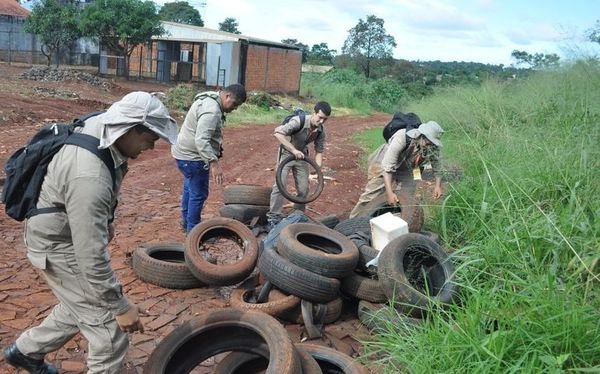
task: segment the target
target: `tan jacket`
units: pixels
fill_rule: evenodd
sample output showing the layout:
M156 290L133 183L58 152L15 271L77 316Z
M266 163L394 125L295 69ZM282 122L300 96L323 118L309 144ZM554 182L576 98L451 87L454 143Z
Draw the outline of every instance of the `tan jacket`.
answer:
M129 303L122 293L120 284L116 278L110 263L110 256L107 249L108 241L108 223L112 218L120 186L127 167L126 158L113 146L109 147L115 165L116 191L113 191L113 183L111 175L105 164L94 154L80 147L72 145L65 145L50 162L37 204L37 208L64 206L67 211L36 215L26 221L25 240L28 251L28 258L35 267L45 269L47 264L46 257L50 254L63 254L67 257L74 257L79 271L94 293L91 298L116 315L124 313L129 307ZM86 121L85 127L79 131L99 138L101 129L97 116ZM64 281L75 281L71 279Z
M190 161L203 161L207 164L210 162L218 159L223 142L223 130L225 118L221 106L221 101L217 92L205 92L196 96L197 98L190 108L178 135L176 144L172 146L171 150L172 156L176 159Z

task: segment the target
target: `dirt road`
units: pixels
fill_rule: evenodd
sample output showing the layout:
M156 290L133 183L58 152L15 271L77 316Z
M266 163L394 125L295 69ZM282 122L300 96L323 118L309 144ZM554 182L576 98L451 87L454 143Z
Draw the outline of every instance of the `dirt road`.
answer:
M166 241L184 241L184 235L179 229L179 205L182 179L170 154L168 145L160 140L155 148L130 163L130 170L123 185L116 223L116 235L110 246L113 266L129 299L148 308L154 316L144 317L147 332L133 334L127 360L129 373L137 373L157 343L177 325L206 310L226 306L228 302L219 289L205 288L181 291L160 288L138 280L131 269L130 253L142 243ZM166 91L168 86L143 82L114 82L109 90L82 82L45 82L17 79L23 68L0 65L0 162L3 166L6 158L17 148L25 143L43 122L72 119L87 112L104 108L128 92L136 90ZM39 323L50 311L56 301L40 274L34 270L25 257L21 224L5 216L3 209L0 215L0 347L10 344L23 329ZM335 117L335 107L333 115L326 125L328 138L324 161L330 177L320 198L310 205L308 214L316 218L320 215L347 214L357 199L367 179L358 166L360 150L349 138L358 131L387 122L388 115L380 114L363 118ZM274 182L274 163L277 144L272 134L274 124L226 128L223 164L226 184L253 184L269 186ZM326 333L321 343L354 355L359 348L354 336L361 329L349 302L341 322L324 329ZM78 335L59 351L48 355L47 359L57 365L62 372L79 373L84 371L86 341ZM222 187L213 186L203 214L204 219L214 216L222 204ZM287 328L294 341L300 341L301 326L288 324ZM0 360L0 373L15 373L5 362ZM211 362L206 363L201 372L211 372Z

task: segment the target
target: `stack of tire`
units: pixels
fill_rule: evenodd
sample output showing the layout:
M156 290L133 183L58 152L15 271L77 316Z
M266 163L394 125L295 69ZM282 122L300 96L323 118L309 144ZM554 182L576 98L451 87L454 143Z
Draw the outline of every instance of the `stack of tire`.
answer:
M269 294L269 298L274 300L283 299L275 293L282 292L290 303L286 310L278 310L276 316L284 320L295 323L306 322L306 315L318 316L311 322L318 323L332 323L339 318L342 308L342 300L340 296L340 280L351 274L354 270L358 261L358 250L352 241L343 235L321 224L307 223L295 223L287 226L281 230L277 244L274 248L264 248L259 258L258 265L261 274L274 288Z
M266 224L266 215L269 210L271 187L267 187L254 185L229 185L224 188L224 197L223 195L224 206L219 209L219 216L235 219L247 225L251 224L252 220L258 216L258 224Z
M222 352L231 352L217 364L214 373L241 374L259 372L271 374L315 374L335 372L353 374L367 374L369 371L350 357L333 349L312 344L293 343L286 330L276 319L264 313L253 311L242 311L231 308L227 308L208 312L185 322L170 333L160 342L148 359L142 372L146 374L181 374L190 372L204 361Z

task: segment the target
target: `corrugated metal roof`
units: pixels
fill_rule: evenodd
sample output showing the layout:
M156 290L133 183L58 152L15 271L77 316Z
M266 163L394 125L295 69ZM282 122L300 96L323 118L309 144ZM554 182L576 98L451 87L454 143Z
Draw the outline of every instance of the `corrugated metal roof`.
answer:
M295 49L299 50L299 47L292 45L252 37L244 35L215 30L208 28L166 21L161 22L167 33L164 35L152 38L156 40L181 41L186 42L208 42L212 43L235 42L245 40L252 44L260 44L277 46L289 49Z
M15 1L17 0L0 0L0 15L6 15L20 17L26 17L31 13L27 9L23 8L20 4Z

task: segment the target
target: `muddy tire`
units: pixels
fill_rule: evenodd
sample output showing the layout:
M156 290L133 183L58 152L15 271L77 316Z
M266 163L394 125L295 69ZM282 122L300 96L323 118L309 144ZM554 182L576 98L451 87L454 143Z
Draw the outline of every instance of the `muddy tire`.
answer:
M249 229L242 223L229 218L214 218L203 222L194 227L187 235L185 247L185 259L186 263L193 275L201 281L209 285L216 286L222 286L233 285L240 282L250 275L254 269L258 258L258 243L255 237ZM242 258L237 262L230 264L214 264L206 260L201 253L202 243L209 239L219 237L225 237L237 241L243 252Z
M384 333L390 328L387 326L393 326L396 328L403 326L416 326L422 324L423 319L413 318L403 315L401 315L396 311L386 304L379 304L366 301L359 301L357 314L360 321L365 326L371 331L375 333Z
M360 232L364 232L370 235L371 234L370 219L373 217L365 216L358 216L346 220L340 221L334 228L334 230L339 232L346 236L349 236L355 233Z
M399 201L399 206L391 206L387 204L385 194L381 194L367 204L358 212L358 216L364 216L372 218L383 214L389 212L399 215L408 224L409 232L414 232L418 233L422 228L424 221L424 212L422 207L417 202L416 198L407 196L407 194L400 193L397 194Z
M359 260L357 265L357 269L369 272L371 272L366 264L375 258L380 252L370 246L366 245L362 245L358 247L359 255ZM373 267L370 268L373 269Z
M277 253L274 248L264 248L258 262L258 267L262 274L274 285L280 289L303 299L318 303L326 303L338 297L340 285L340 281L336 279L325 277L309 271L294 264Z
M388 302L388 298L384 292L378 280L364 276L355 272L351 275L343 279L341 283L341 291L345 294L353 297L359 300L364 300L376 303Z
M136 249L132 255L132 264L133 270L139 279L152 284L162 287L176 289L186 289L202 287L206 285L195 277L191 272L185 262L184 251L184 245L180 243L157 243L155 244L145 244Z
M454 267L448 255L434 242L422 235L414 233L409 233L393 240L387 244L380 255L378 269L379 281L384 292L390 300L395 299L395 307L402 312L415 317L422 317L424 312L432 302L445 304L452 303L458 291L457 285L452 281L454 273Z
M324 180L322 172L320 168L315 161L309 158L305 158L297 161L307 162L315 170L317 177L317 189L304 198L290 194L286 187L285 182L283 179L282 173L284 166L288 163L296 160L295 156L291 155L280 161L276 171L276 184L282 196L290 201L300 204L305 204L316 200L320 195L323 190L324 184Z
M270 197L272 189L271 187L258 186L254 185L228 185L224 187L223 194L223 202L225 205L236 204L255 205L262 206L269 206L270 202Z
M316 274L331 278L342 278L352 273L358 262L358 250L352 241L340 233L326 227L309 223L295 223L282 228L277 245L277 251L293 263Z
M251 311L244 312L231 308L226 308L205 313L178 326L160 342L150 356L144 367L143 374L187 374L205 360L217 354L228 351L237 351L261 355L268 351L268 366L265 373L272 374L295 374L301 372L301 364L293 344L285 328L275 319L267 314Z
M321 319L313 321L313 323L318 324L330 324L336 322L340 318L343 308L343 300L340 296L334 300L324 304L325 311ZM301 309L299 305L291 310L282 314L277 317L285 321L297 324L303 324L303 318ZM319 307L318 305L313 305L313 317L316 314Z
M216 365L213 374L255 374L264 373L268 366L269 361L265 358L266 354L258 355L240 352L232 352L226 356L223 360ZM302 374L322 374L323 372L314 358L302 349L296 347L296 352L301 362Z
M333 229L340 222L339 218L335 215L329 215L319 219L318 222L319 223L331 229Z
M250 310L259 311L277 317L286 312L299 306L301 300L299 297L292 295L286 295L280 291L275 289L271 289L267 301L263 303L252 302L252 296L256 296L260 291L261 287L255 288L257 289L249 290L240 288L232 290L230 297L230 305L235 308L241 310Z
M269 206L258 205L236 204L230 204L224 206L219 209L219 215L222 217L234 219L247 225L250 224L254 217L259 217L257 222L264 225L267 221L267 214L269 210Z
M317 362L324 373L334 373L355 374L369 374L369 370L364 366L360 364L353 358L332 348L310 343L296 343L295 346L300 349L304 350L312 356Z

